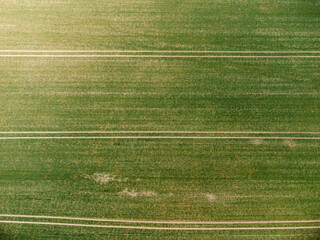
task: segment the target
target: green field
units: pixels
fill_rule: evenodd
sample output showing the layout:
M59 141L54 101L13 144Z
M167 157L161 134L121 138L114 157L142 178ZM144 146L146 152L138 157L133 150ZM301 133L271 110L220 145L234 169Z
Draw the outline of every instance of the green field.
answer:
M239 0L164 0L160 1L134 0L78 0L0 0L0 239L260 239L320 239L320 2L313 0ZM222 52L195 52L191 51L226 51ZM91 220L104 218L107 222Z
M160 1L152 0L91 0L0 0L1 14L1 28L0 46L5 49L66 49L139 50L259 50L273 51L278 50L319 50L320 4L318 0L226 0L164 0Z

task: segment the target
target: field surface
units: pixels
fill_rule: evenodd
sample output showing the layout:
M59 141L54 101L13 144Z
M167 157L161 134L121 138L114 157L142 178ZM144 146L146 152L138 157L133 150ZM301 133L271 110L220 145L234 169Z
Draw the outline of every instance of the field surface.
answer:
M261 239L320 239L320 2L313 0L239 0L165 0L161 1L133 0L58 0L0 0L0 239Z

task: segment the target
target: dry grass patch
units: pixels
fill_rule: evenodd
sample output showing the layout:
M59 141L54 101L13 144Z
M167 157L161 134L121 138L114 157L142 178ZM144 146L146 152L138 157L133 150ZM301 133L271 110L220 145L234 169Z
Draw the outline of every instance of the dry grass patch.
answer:
M251 143L254 145L259 145L263 144L263 141L259 139L254 139L256 140L252 140Z
M204 194L204 196L205 196L207 200L211 202L216 200L216 196L213 194Z
M284 140L284 144L289 147L292 148L296 147L298 145L296 143L290 140L286 140L285 142Z
M94 173L94 174L90 176L86 176L86 178L90 179L96 182L101 184L105 184L111 182L125 182L129 179L127 178L122 179L114 175L103 173Z
M123 191L119 192L119 195L124 196L128 196L133 198L141 196L149 197L153 197L157 195L155 192L151 191L143 191L139 192L135 190L134 189L130 190L127 188L126 187Z

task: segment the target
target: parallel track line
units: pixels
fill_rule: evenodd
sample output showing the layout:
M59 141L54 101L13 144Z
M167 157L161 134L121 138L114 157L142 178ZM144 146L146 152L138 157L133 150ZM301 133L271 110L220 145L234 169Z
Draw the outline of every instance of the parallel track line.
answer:
M29 136L31 137L0 137L0 140L30 140L35 139L33 140L39 139L37 140L62 139L231 139L229 140L236 139L244 139L242 140L249 139L260 139L281 140L320 140L320 137L230 137L232 136L225 137L193 136L71 136L49 137L33 137Z
M103 222L126 223L132 223L155 224L161 224L184 225L227 225L250 224L287 224L308 223L320 223L320 220L296 220L274 221L222 221L218 222L212 221L193 221L189 222L183 221L158 221L136 220L113 219L82 218L76 217L47 216L26 215L0 214L0 217L13 218L22 218L45 219L50 219L69 220L86 221Z
M20 131L22 132L16 131L2 131L4 132L0 132L0 134L4 135L17 134L236 134L257 135L261 134L265 135L269 134L271 135L275 134L282 135L320 135L320 132L283 132L251 131Z
M63 223L41 222L16 221L8 221L0 220L0 223L14 224L18 224L41 225L63 226L86 227L98 228L121 229L125 229L148 230L156 230L179 231L246 231L251 230L249 231L256 230L288 230L311 229L320 229L320 226L313 226L291 227L250 227L228 228L189 228L183 227L185 228L167 227L156 227L134 226L117 226L103 225L83 224Z
M291 50L285 51L214 51L198 50L200 51L194 50L180 50L182 51L176 50L124 50L0 50L0 53L262 53L260 54L271 53L277 54L284 53L290 53L295 54L300 53L320 53L320 51L315 50L303 51L289 51Z
M237 56L227 55L229 56L214 55L216 56L210 55L95 55L42 55L23 55L19 54L15 55L10 54L6 55L0 55L1 58L320 58L320 56L312 55L299 56L297 55L275 56L276 55L270 56L247 56L241 55Z

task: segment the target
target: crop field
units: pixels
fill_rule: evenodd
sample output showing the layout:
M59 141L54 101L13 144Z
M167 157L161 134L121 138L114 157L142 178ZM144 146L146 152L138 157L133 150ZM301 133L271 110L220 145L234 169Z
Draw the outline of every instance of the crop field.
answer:
M316 0L77 0L0 0L0 239L258 239L320 239L320 2Z

